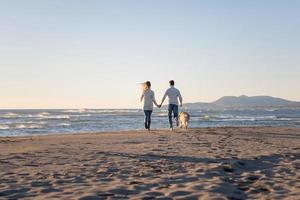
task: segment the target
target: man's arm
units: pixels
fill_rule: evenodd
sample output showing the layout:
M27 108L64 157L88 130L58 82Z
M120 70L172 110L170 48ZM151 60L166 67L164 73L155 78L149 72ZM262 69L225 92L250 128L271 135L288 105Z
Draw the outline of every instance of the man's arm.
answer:
M179 92L178 96L180 103L180 107L182 107L183 98L182 97L180 91Z

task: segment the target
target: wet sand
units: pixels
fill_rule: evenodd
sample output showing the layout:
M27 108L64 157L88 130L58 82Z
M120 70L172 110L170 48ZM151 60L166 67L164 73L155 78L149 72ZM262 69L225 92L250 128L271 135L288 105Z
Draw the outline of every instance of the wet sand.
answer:
M211 128L169 131L159 130L149 133L145 131L137 131L113 133L44 136L26 137L0 137L0 199L79 199L83 200L98 199L227 199L235 200L240 199L299 199L300 195L300 129L294 128L278 128L272 127L262 128L258 127L250 128Z

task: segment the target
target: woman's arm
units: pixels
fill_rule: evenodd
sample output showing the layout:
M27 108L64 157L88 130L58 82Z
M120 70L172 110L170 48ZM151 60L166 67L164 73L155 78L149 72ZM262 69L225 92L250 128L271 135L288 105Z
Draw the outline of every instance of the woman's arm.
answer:
M153 91L153 103L159 108L162 106L158 104L155 99L155 95Z
M167 90L164 95L161 102L160 107L162 105L166 98L168 94L168 90Z
M140 102L142 102L144 97L144 93L143 93L140 98Z

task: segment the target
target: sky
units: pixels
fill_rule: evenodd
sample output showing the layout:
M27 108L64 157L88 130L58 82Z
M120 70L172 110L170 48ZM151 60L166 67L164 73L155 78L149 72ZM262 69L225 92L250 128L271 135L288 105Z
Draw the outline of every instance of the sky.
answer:
M210 102L226 95L267 95L300 101L300 11L300 1L295 0L137 0L27 0L0 0L0 109L23 108L141 108L139 100L141 88L139 83L150 80L158 102L160 102L170 79L174 79L176 86L181 92L185 102Z

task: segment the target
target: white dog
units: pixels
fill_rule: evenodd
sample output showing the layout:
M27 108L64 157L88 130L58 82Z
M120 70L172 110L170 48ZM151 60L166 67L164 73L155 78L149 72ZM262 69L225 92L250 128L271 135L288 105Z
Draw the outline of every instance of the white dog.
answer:
M183 128L187 129L189 125L190 115L186 112L180 112L179 115L179 125L180 123L179 127L181 128Z

